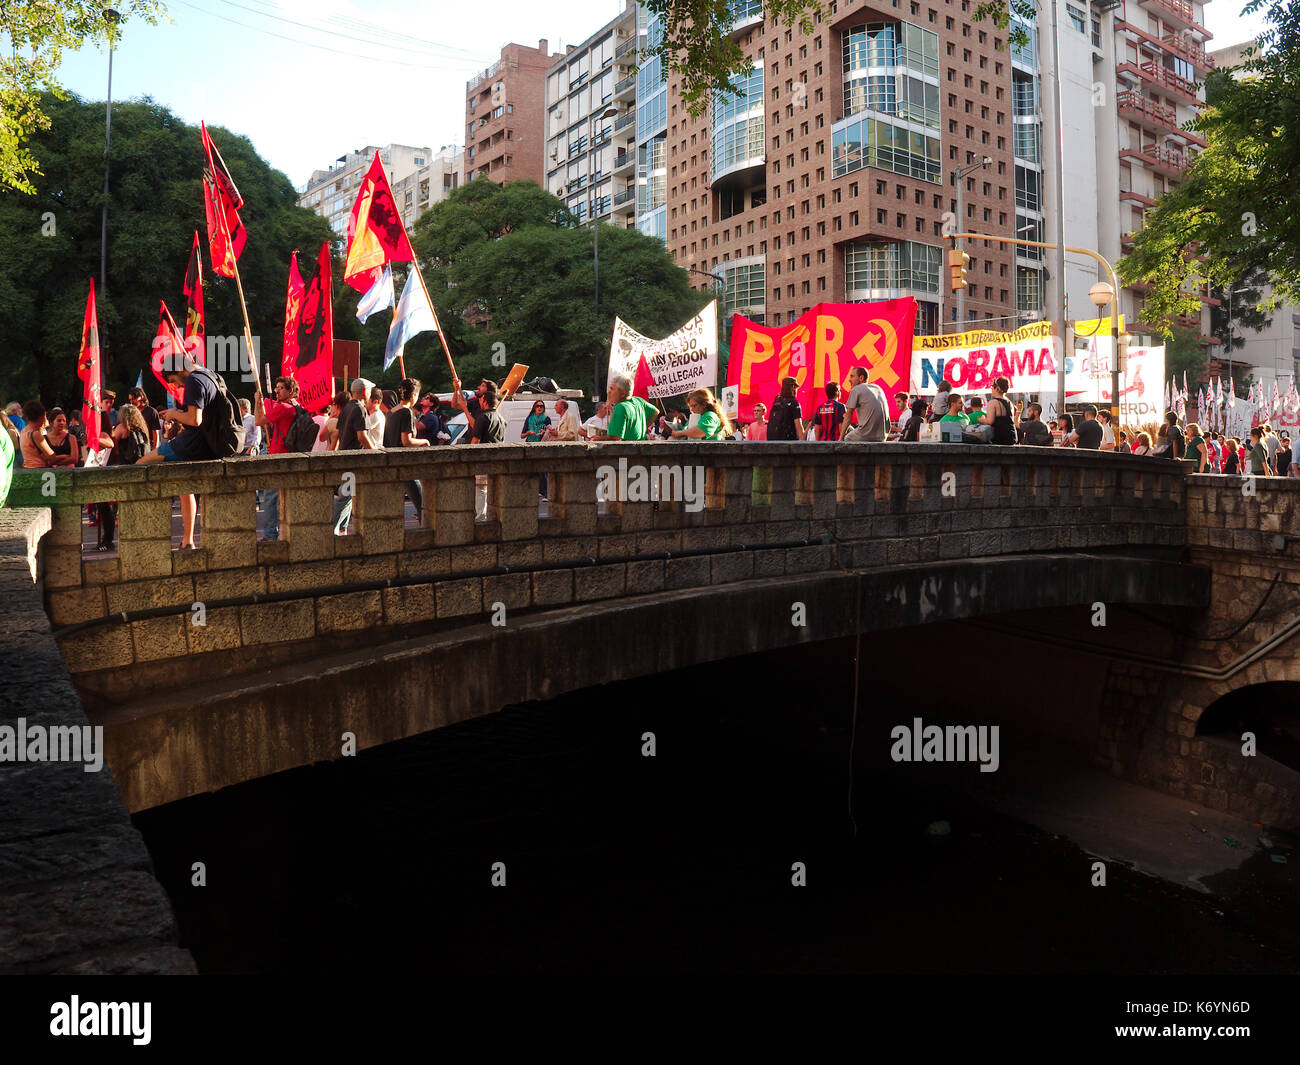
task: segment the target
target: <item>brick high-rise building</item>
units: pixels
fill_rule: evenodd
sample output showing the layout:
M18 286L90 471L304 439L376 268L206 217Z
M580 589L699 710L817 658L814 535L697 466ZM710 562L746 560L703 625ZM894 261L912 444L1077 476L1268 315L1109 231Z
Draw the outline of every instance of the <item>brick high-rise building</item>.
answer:
M536 48L511 43L502 48L500 60L466 84L466 146L464 167L465 181L486 176L500 185L514 179L527 179L546 186L544 113L547 70L561 55L549 53L548 43L544 38Z

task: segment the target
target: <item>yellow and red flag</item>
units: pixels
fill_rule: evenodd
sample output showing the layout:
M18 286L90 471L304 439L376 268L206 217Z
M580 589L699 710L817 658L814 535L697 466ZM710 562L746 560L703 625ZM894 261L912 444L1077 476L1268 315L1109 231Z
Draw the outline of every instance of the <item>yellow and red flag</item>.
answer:
M235 275L235 262L243 250L246 240L246 232L238 211L243 205L243 201L218 150L207 132L205 124L201 123L201 136L205 154L203 177L204 198L210 256L214 273L230 278Z
M190 258L183 286L183 293L187 300L187 307L184 337L187 342L192 338L196 339L200 348L206 348L202 274L202 263L198 233L195 231Z
M349 218L347 233L347 250L343 271L345 283L363 293L368 292L379 279L386 264L394 262L409 262L415 259L404 224L398 212L378 151L360 187Z
M291 255L287 290L281 368L281 375L295 378L300 354L299 328L305 291L305 285L298 266L298 248Z
M84 317L77 373L83 384L83 404L82 421L87 433L87 440L95 442L97 448L100 434L100 394L101 356L98 329L94 283L93 276L90 280L90 289Z

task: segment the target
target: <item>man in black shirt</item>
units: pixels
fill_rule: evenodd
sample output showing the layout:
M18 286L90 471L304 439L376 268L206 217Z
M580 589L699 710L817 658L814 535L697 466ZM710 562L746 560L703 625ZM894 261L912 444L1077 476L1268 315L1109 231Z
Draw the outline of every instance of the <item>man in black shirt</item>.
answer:
M1102 426L1097 420L1097 411L1095 406L1089 405L1084 407L1084 419L1077 426L1074 432L1066 438L1065 445L1075 444L1079 449L1099 450L1102 440Z
M1183 459L1186 449L1185 439L1182 429L1177 425L1178 417L1176 413L1171 411L1166 413L1166 422L1168 426L1166 433L1168 448L1164 453L1164 457L1177 461Z
M473 418L471 443L503 443L505 436L505 422L495 410L498 398L497 387L491 382L483 382L486 387L481 386L477 398L480 412ZM468 404L466 404L467 417L469 415Z
M371 387L369 382L363 379L357 379L352 382L349 390L351 398L340 413L337 422L339 451L369 449L373 448L366 430L366 413L365 402ZM352 483L345 482L334 499L334 530L336 535L343 535L347 533L353 506Z

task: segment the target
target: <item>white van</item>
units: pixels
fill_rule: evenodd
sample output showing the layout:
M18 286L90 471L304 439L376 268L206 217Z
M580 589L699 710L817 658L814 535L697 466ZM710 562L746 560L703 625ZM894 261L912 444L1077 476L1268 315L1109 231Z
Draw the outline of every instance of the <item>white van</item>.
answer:
M541 401L545 403L547 416L551 418L553 427L558 424L559 418L555 410L555 400L564 399L575 406L584 394L579 389L562 389L554 393L543 393L521 390L495 408L505 421L505 443L521 443L525 424L536 402ZM451 444L468 443L470 436L466 414L459 412L447 422L447 430L452 437ZM438 394L439 400L450 405L453 398L451 393Z

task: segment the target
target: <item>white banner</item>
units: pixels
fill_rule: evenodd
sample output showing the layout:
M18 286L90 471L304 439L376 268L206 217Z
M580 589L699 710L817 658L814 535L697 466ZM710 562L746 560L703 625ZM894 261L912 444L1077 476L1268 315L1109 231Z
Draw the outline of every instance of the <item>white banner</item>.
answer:
M1122 424L1133 425L1163 421L1165 413L1163 390L1165 383L1165 346L1129 347L1120 392L1120 416ZM1101 336L1089 341L1087 350L1076 352L1067 362L1066 392L1069 405L1089 403L1108 407L1112 404L1111 373L1112 337Z
M607 382L621 374L635 381L640 358L643 354L655 383L649 390L651 400L681 395L699 388L716 388L718 372L717 331L717 304L715 299L679 330L660 340L648 338L637 332L620 319L616 317L612 339Z

